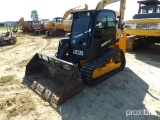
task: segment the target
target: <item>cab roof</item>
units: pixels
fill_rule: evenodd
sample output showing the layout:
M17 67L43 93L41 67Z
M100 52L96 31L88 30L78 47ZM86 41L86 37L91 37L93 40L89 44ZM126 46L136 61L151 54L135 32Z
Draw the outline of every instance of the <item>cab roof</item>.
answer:
M137 3L140 3L146 5L153 5L158 4L156 5L160 4L160 1L156 0L140 0L142 1L137 1Z

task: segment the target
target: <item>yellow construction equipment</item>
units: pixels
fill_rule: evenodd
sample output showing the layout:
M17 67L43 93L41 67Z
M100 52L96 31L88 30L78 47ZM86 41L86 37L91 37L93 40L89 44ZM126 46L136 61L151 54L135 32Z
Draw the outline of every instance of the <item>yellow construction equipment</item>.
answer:
M29 81L31 88L41 95L47 100L52 103L59 105L66 101L69 98L75 95L80 92L83 88L83 82L91 85L95 85L118 73L119 72L124 69L125 65L126 38L126 35L121 28L124 12L126 0L102 0L98 4L95 10L89 10L83 11L73 12L73 21L72 26L71 33L69 38L62 38L59 42L58 50L54 57L50 57L37 53L26 66L26 70L24 80L25 84L25 80ZM120 1L120 14L112 10L107 9L103 9L107 4ZM117 23L119 24L120 27L117 27Z
M72 17L73 19L72 14L68 14L75 11L75 10L78 11L76 10L81 11L88 10L88 6L89 5L85 4L85 7L81 9L75 9L74 11L74 9L70 11L68 11L69 13L66 12L66 17L63 21L63 27L64 31L69 32L71 31L72 21ZM79 5L79 7L80 7L80 6ZM78 7L77 6L77 8L78 8Z
M50 36L50 32L55 30L56 29L56 25L54 24L59 23L63 22L62 21L62 17L56 17L51 20L52 21L49 20L45 23L44 28L46 31L46 36Z
M24 32L34 32L33 23L34 22L40 22L38 21L24 21L24 18L22 17L23 18L19 18L21 19L17 22L12 31L15 32L19 31L18 30L18 27L21 22L21 30Z
M49 19L45 24L45 28L46 30L50 30L55 29L55 23L57 22L61 22L62 21L62 17L56 17L54 18L50 21Z
M126 20L125 23L125 29L124 31L128 34L127 41L127 49L130 50L131 50L148 46L152 43L160 43L160 1L156 0L142 0L136 2L139 3L139 7L138 14L136 14L134 15L132 20Z
M46 31L46 36L63 36L68 32L70 32L72 23L72 19L67 17L72 16L71 13L72 12L77 11L81 11L88 10L88 5L85 4L85 8L79 9L78 8L82 7L80 6L76 7L66 11L64 15L62 16L64 17L57 17L52 20L53 21L48 21L45 25L45 29L48 29L48 31ZM67 21L67 22L64 21L68 20Z

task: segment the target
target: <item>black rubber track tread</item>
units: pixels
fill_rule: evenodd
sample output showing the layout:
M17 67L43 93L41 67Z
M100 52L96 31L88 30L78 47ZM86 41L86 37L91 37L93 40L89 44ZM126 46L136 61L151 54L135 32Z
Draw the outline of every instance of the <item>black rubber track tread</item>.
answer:
M114 48L109 48L94 58L93 59L82 66L81 67L80 69L81 77L83 81L84 82L90 85L95 85L99 83L116 74L122 70L124 69L126 61L125 60L124 52L120 49ZM94 79L92 79L92 75L94 70L98 67L102 65L112 58L116 53L117 53L120 52L121 54L121 66L118 68L108 73L107 73L104 75Z

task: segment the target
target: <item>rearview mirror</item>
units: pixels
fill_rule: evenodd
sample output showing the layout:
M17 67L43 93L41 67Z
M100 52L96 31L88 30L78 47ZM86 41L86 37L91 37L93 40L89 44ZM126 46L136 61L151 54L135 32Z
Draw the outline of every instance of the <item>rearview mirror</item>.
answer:
M124 28L124 23L122 23L120 27L120 28L123 32Z

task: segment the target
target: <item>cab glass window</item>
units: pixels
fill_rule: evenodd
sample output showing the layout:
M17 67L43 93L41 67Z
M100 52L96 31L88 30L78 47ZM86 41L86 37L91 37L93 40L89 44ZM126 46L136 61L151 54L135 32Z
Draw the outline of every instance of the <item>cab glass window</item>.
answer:
M98 16L97 15L96 25L94 37L95 40L101 44L108 41L108 43L111 41L115 40L116 32L116 16L114 12L110 11L106 12L100 12Z

